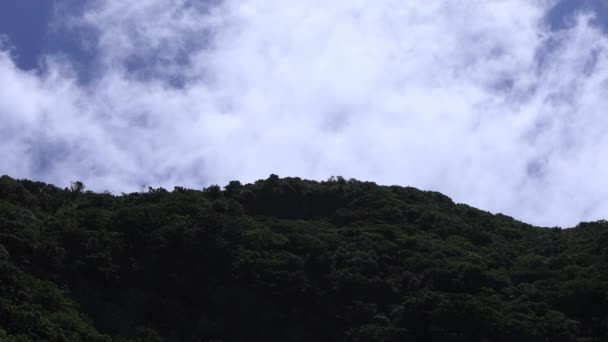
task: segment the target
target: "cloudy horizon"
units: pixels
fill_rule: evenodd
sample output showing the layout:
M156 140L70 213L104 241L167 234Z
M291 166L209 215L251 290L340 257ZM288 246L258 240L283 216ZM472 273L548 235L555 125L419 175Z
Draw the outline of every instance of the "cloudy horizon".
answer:
M44 47L27 49L8 25L0 41L0 151L3 157L0 174L43 181L63 186L80 179L90 190L119 192L138 191L149 186L200 188L237 179L248 183L274 174L320 180L335 176L439 191L460 202L537 225L571 227L579 222L608 218L608 162L601 151L608 151L608 70L607 3L598 1L575 7L570 1L528 0L503 0L454 2L449 0L413 1L230 0L206 1L174 0L90 0L74 9L70 0L55 0L46 10L48 23L40 28Z

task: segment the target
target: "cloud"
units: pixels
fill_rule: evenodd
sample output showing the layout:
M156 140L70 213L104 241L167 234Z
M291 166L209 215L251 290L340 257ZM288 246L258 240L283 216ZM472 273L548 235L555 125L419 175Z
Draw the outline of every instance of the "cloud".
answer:
M579 14L574 24L553 31L545 19L554 2L513 0L455 2L447 0L429 0L422 6L411 1L227 0L220 2L176 0L92 1L81 16L60 19L72 27L95 33L85 43L95 51L95 78L80 83L69 59L46 55L44 71L36 74L17 69L7 53L0 54L0 81L11 86L0 92L0 151L4 157L0 172L62 184L78 179L94 190L135 191L144 186L204 186L236 179L251 181L272 174L320 179L335 175L441 191L459 201L537 224L571 226L579 221L608 217L608 163L602 152L608 150L608 119L602 111L607 107L608 72L607 39L587 12Z

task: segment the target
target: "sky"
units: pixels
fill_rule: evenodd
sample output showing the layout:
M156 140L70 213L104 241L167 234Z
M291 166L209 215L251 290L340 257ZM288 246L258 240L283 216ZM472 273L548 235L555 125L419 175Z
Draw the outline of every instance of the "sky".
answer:
M274 174L320 180L338 176L438 191L459 202L542 226L572 227L581 221L608 219L608 114L608 0L433 0L421 1L385 0L138 0L2 0L0 8L0 174L44 181L64 187L79 179L91 190L121 193L161 186L171 189L176 185L200 188L233 180L251 182Z

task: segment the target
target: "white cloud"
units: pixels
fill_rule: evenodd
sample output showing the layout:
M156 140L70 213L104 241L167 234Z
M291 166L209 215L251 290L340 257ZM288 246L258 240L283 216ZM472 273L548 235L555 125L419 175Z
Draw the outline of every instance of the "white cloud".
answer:
M18 71L6 54L0 55L0 81L11 86L0 92L0 151L4 157L0 172L63 184L78 178L94 190L135 191L143 185L185 185L197 187L236 179L251 181L272 174L320 179L336 175L442 191L459 201L497 212L503 212L535 224L572 226L579 221L608 217L608 162L601 152L608 150L608 119L602 110L607 107L608 71L607 38L589 24L590 17L580 16L577 24L565 31L551 32L543 20L552 2L515 0L472 1L428 0L424 6L412 1L228 0L214 6L182 0L98 1L71 24L97 31L97 66L100 77L84 85L75 82L67 64L49 55L43 76Z

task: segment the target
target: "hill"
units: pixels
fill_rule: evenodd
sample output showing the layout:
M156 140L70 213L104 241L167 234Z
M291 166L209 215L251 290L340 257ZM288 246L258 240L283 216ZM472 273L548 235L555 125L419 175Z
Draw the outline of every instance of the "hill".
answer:
M502 215L495 215L453 202L442 194L409 188L334 178L321 182L274 176L246 185L234 181L222 188L215 185L200 191L177 187L171 191L151 188L146 192L117 195L85 191L82 182L65 189L38 182L0 177L0 341L132 341L512 341L608 341L608 222L600 221L565 230L535 227Z

